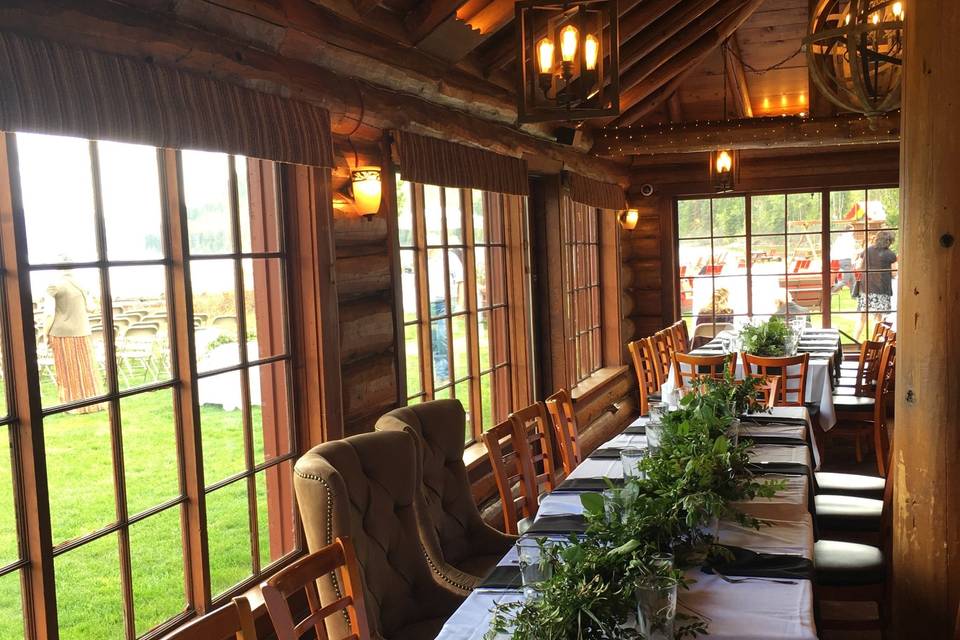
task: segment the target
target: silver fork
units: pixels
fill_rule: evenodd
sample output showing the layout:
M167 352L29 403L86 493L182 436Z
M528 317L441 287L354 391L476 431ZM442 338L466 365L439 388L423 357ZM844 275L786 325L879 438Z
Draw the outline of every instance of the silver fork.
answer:
M771 582L781 584L795 585L798 582L791 580L787 580L763 577L743 577L733 578L720 573L716 573L723 580L729 583L734 584L751 581L760 581Z

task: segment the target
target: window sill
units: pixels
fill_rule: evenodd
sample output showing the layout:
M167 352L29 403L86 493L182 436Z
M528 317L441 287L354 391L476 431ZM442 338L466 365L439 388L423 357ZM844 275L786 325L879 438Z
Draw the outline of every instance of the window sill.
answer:
M620 366L606 367L600 369L571 389L570 394L574 404L585 402L601 393L606 389L618 378L625 373L629 369L625 364Z
M468 472L473 470L487 459L488 452L485 446L482 442L476 442L464 448L463 457L463 462Z

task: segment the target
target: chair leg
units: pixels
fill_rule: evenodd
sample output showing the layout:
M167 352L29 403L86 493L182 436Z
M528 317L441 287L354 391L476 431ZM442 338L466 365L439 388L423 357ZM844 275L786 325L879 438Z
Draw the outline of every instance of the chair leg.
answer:
M855 435L855 457L857 464L862 463L863 459L861 444L861 433L858 431Z

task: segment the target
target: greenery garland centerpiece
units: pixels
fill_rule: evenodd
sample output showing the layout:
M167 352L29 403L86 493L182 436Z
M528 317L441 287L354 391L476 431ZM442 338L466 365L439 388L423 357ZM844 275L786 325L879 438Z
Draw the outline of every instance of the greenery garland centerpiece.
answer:
M642 579L660 575L677 579L681 589L687 586L681 570L703 563L709 555L725 556L730 552L714 543L716 532L709 523L725 518L756 529L765 523L736 509L735 503L759 497L772 497L785 486L782 481L760 481L749 471L750 440L736 442L730 436L730 424L743 412L756 409L757 380L738 381L729 376L703 383L683 397L679 409L664 416L661 448L640 462L639 474L618 487L608 480L609 492L581 494L587 526L585 533L551 545L541 540L543 562L552 564L552 576L537 586L537 598L497 605L487 639L506 637L516 640L634 640L642 637L631 625L636 609L636 590ZM699 616L678 612L675 638L687 638L707 633L707 622ZM666 568L656 562L656 553L673 553L677 569Z
M769 320L755 324L747 324L740 331L740 339L743 351L755 355L766 357L776 357L788 355L788 346L791 336L791 330L781 316L773 316Z

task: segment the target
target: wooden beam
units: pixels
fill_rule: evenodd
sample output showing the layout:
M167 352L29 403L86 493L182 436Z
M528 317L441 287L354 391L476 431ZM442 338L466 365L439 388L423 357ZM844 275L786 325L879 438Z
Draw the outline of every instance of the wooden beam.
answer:
M456 14L448 17L418 43L419 48L441 59L454 63L459 62L484 42L494 36L503 28L511 22L515 14L514 4L513 0L495 0L476 12L468 11L470 4L465 5L458 10Z
M678 123L684 121L682 106L678 91L674 91L667 100L668 111L671 122Z
M18 33L113 54L130 56L288 97L292 96L330 110L333 133L378 141L383 130L399 128L482 147L505 155L537 155L564 163L571 169L598 179L626 184L627 172L623 165L601 159L532 135L526 131L414 96L378 87L334 72L301 59L255 48L233 39L186 24L167 14L147 11L102 0L11 0L0 7L0 24ZM362 111L364 124L357 128Z
M624 72L673 38L706 12L718 4L718 0L686 0L677 5L665 15L640 31L634 38L621 45L620 54L620 64L621 74L625 78ZM725 0L721 3L725 6L731 4L740 4L744 0ZM621 79L621 87L628 86L624 84L625 80ZM716 12L710 11L711 15ZM675 47L666 47L671 49Z
M862 115L848 115L831 118L802 118L794 116L782 117L750 118L728 121L710 121L676 125L638 126L599 131L593 149L596 154L610 156L644 154L709 152L719 147L732 149L796 148L898 142L900 135L900 113L894 112L872 120Z
M353 3L356 10L361 16L366 16L380 5L379 0L353 0Z
M455 15L457 10L464 4L466 0L430 0L419 3L417 7L410 11L404 20L404 24L409 32L412 42L418 43L450 17Z
M728 40L723 48L726 69L727 83L733 90L732 94L735 111L740 118L753 118L753 109L739 45L735 31Z
M901 201L897 375L896 386L896 427L893 440L894 497L892 554L893 638L950 638L960 590L960 385L956 364L960 358L960 328L955 311L960 292L960 246L954 239L960 237L959 130L955 124L960 116L960 43L954 36L960 26L960 4L953 0L929 0L910 4L905 37L907 44L903 100L904 132L901 153L902 188Z
M680 52L648 76L647 81L641 86L636 86L621 97L621 105L628 105L626 109L614 124L620 126L632 124L658 106L678 87L689 73L698 66L724 41L732 35L753 13L765 0L743 0L741 7L690 47Z

